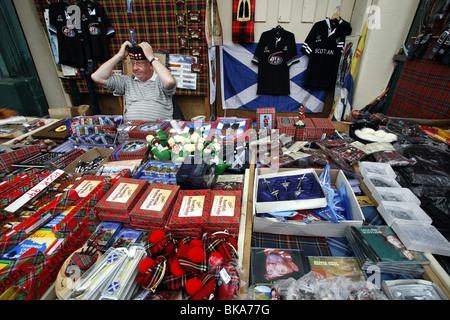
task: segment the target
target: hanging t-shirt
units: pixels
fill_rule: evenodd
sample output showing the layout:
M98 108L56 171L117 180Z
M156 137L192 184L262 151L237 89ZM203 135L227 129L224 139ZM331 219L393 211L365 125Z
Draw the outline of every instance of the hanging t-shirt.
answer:
M304 87L316 90L328 90L335 86L340 59L344 48L346 36L351 34L352 28L349 23L342 19L339 20L335 19L331 20L328 18L314 24L303 45L302 50L305 54L309 56L309 60L305 78Z
M68 21L71 21L70 17L67 12L68 5L61 2L57 2L49 4L49 31L57 36L58 42L59 63L65 65L80 68L84 67L84 54L82 45L81 30L74 27L72 28L68 26Z
M81 15L81 24L84 48L88 59L103 61L110 59L110 52L109 48L108 37L114 34L115 32L110 20L107 15L105 10L102 5L94 1L84 1L80 3Z
M276 27L262 34L251 62L258 63L258 81L257 94L262 95L290 95L290 80L289 69L292 64L299 61L299 57L294 34L280 27Z

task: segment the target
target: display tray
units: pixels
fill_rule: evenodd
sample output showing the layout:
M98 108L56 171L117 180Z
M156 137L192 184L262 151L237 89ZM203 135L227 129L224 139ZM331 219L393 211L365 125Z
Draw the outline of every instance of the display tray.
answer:
M31 157L16 164L12 164L13 167L18 167L27 168L29 167L44 168L46 164L47 163L60 157L64 155L66 153L62 152L48 152L46 153L41 153L35 156Z
M298 210L302 210L326 207L327 203L325 193L320 184L318 176L314 169L301 169L286 171L279 171L272 173L269 168L267 171L259 170L259 174L255 175L255 196L256 202L255 207L257 213L267 213L281 211ZM288 181L289 185L286 192L281 183ZM299 185L300 179L304 179L301 183L300 189L295 187ZM296 189L304 191L296 195ZM278 191L278 195L273 193Z
M286 222L282 222L275 218L265 218L256 216L256 202L253 203L253 232L257 232L273 234L293 235L300 236L327 237L343 237L347 228L351 226L362 226L364 222L364 216L350 184L344 174L342 170L330 170L331 183L333 187L339 187L343 183L346 191L349 210L352 220L340 221L338 224L327 221L314 221L307 223L301 221L289 220ZM260 177L273 170L266 168L255 169L255 181L257 181ZM297 171L290 169L278 169L279 175ZM279 205L276 210L287 210L284 205ZM255 184L254 194L253 198L257 200L257 189ZM323 170L315 170L316 175L320 175Z

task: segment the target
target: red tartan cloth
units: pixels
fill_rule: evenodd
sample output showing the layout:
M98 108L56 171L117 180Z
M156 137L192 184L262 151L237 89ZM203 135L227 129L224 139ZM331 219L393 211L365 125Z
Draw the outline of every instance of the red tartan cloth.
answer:
M205 229L205 232L212 233L220 231L229 230L231 234L237 235L239 230L241 207L241 191L211 190L212 206L208 223L208 225Z
M169 216L174 203L176 201L180 186L156 183L152 183L142 195L130 213L131 222L133 226L140 227L146 230L152 230L158 227L164 227L166 221ZM158 206L162 209L157 210Z
M432 119L450 119L450 67L439 62L433 61L428 58L429 51L421 58L405 62L398 81L394 90L387 114L387 116L392 117ZM429 45L429 50L434 46L434 42Z
M280 132L280 135L284 133L285 135L290 137L295 138L296 134L296 129L294 125L295 124L294 119L295 118L289 117L277 117L277 128ZM290 122L289 123L289 124L286 123Z
M14 170L14 167L12 165L20 162L31 157L40 153L42 145L37 145L27 146L17 150L0 155L0 173L6 173Z
M255 0L250 0L251 8L250 16L250 20L243 22L237 21L238 12L239 8L239 0L233 0L232 7L232 42L247 42L251 43L254 42L254 31L255 9Z

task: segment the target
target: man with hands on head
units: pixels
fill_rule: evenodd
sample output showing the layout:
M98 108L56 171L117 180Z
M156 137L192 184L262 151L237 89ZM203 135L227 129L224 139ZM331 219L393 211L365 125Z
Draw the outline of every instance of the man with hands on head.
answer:
M156 121L162 119L173 119L173 105L172 98L176 90L176 80L167 68L155 55L152 46L145 41L134 47L129 41L125 41L118 52L110 59L101 65L91 76L93 81L100 84L117 96L124 96L125 104L124 119L129 120L139 120ZM112 72L115 66L128 56L130 56L132 67L133 75L113 75Z

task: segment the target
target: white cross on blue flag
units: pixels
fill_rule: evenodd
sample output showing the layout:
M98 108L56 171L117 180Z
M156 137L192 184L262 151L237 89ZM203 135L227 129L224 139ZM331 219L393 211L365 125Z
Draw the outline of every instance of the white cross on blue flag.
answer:
M291 65L290 70L290 95L281 95L277 96L265 95L257 95L258 69L258 65L251 62L258 43L241 43L225 42L221 48L221 71L222 103L223 109L239 109L256 111L257 108L270 107L275 107L277 112L298 112L300 104L304 104L307 108L308 112L319 113L323 111L324 103L326 96L326 91L316 91L302 88L307 68L309 58L301 52L302 44L297 44L297 50L300 58L299 62Z

